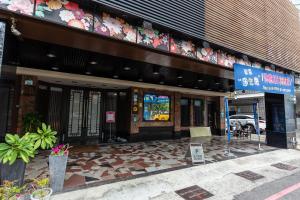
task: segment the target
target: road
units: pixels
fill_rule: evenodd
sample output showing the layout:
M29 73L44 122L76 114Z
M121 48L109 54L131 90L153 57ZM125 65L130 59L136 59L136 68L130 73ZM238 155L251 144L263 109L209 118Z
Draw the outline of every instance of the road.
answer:
M233 199L238 200L290 200L299 200L300 198L300 172L298 172L294 174L277 180L269 183L264 184L248 192L245 192L237 196Z

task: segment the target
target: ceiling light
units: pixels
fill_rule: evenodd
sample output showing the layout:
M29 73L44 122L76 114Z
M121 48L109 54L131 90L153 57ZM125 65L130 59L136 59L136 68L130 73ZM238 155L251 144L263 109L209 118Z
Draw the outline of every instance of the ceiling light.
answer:
M159 73L159 68L157 67L153 67L153 73L154 75L158 75Z
M178 84L178 87L182 87L182 84Z
M57 56L53 53L49 53L48 52L47 57L51 58L55 58Z
M199 82L200 82L204 81L201 79L196 80Z
M216 85L220 85L220 83L219 82L215 82Z
M126 72L127 71L131 70L131 68L127 66L123 68Z
M51 69L56 71L59 70L59 67L52 67Z
M210 91L213 89L209 88L206 90Z
M118 77L119 79L119 75L115 74L114 76L113 74L113 78L117 79Z
M138 81L141 82L143 81L143 78L139 78Z
M97 61L90 61L89 64L94 65L98 64L97 63Z
M199 87L198 86L194 86L194 89L198 89Z
M93 74L89 71L86 71L85 73L86 75L90 75Z

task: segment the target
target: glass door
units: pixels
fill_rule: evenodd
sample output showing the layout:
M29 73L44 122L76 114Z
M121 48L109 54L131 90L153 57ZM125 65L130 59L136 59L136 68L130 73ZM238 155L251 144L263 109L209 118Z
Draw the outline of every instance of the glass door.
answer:
M86 90L80 89L71 89L70 92L69 115L67 136L66 141L79 141L82 143L86 143L90 139L100 139L100 135L102 131L101 100L101 92L97 91Z

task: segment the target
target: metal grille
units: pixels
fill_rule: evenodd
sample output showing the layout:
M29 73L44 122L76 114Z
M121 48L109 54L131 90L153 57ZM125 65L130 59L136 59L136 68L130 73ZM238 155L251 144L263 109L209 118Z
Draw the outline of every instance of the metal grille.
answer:
M61 121L62 99L62 89L60 88L55 88L51 87L50 89L49 108L48 117L48 121L51 126L54 130L57 130L60 135L61 129Z
M83 109L83 94L84 94L83 90L71 90L70 93L70 99L69 114L68 133L68 137L80 137L81 135L82 129Z
M89 93L88 110L87 119L87 126L88 130L87 131L87 135L88 137L95 136L99 136L100 132L101 108L101 94L100 92L90 91Z

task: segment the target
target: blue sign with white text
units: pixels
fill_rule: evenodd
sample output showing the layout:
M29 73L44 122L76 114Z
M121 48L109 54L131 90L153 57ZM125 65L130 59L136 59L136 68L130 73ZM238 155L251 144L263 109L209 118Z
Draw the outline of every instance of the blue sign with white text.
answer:
M237 90L249 90L261 92L281 94L285 94L294 95L294 77L290 75L269 71L238 64L234 64L234 68L235 88Z

